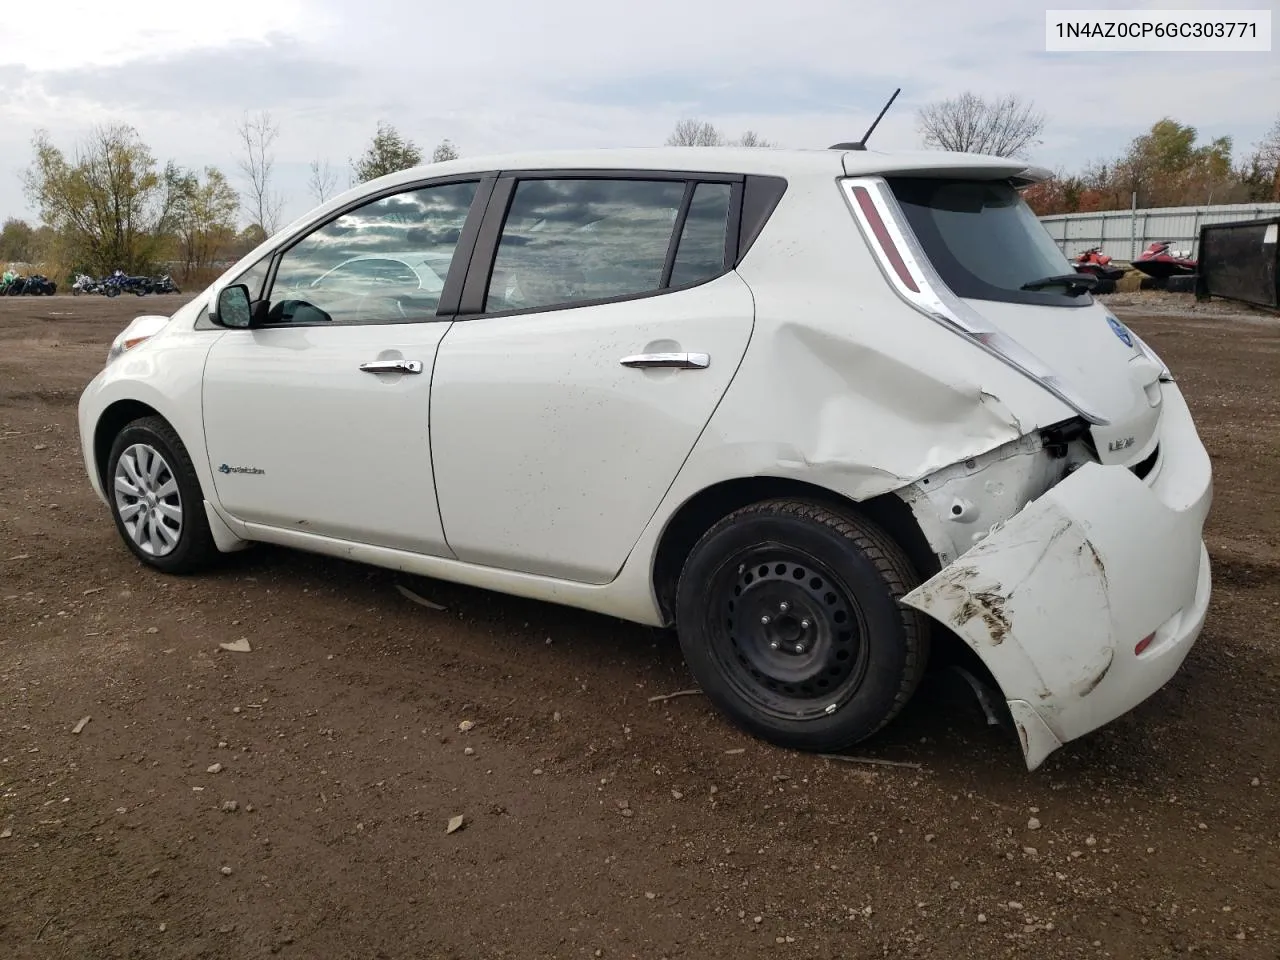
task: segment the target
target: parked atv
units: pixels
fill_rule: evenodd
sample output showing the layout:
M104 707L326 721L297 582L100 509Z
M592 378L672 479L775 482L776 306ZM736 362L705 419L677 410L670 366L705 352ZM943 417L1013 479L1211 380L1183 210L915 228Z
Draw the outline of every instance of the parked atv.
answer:
M56 283L43 275L36 274L26 278L23 293L27 295L38 296L53 296L56 292Z

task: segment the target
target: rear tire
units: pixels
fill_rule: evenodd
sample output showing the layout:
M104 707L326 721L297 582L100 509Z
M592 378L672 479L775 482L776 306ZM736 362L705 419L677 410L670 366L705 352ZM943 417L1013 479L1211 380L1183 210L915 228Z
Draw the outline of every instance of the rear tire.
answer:
M843 749L878 732L897 715L919 684L929 654L928 618L898 601L921 581L903 550L883 531L859 515L800 500L771 500L744 507L715 524L692 549L680 577L676 601L676 627L688 667L710 700L740 727L765 740L784 747L827 752Z
M115 438L108 459L104 483L117 529L129 550L143 563L167 574L187 574L209 567L218 555L205 512L202 490L188 452L173 428L162 417L152 416L130 422Z

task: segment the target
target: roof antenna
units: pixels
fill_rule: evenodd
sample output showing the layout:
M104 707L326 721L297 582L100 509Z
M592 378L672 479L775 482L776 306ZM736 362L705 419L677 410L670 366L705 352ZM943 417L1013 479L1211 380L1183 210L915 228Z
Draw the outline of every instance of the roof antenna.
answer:
M887 111L902 90L898 87L894 92L861 139L856 142L843 142L832 145L829 149L852 150L866 150L865 144Z

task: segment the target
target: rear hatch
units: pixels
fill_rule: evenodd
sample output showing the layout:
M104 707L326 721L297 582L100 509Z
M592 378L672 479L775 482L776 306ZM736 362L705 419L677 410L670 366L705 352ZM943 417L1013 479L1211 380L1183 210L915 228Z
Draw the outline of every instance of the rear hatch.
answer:
M885 179L932 266L951 291L981 316L1036 355L1064 379L1075 385L1108 424L1092 426L1092 434L1099 461L1141 468L1155 460L1162 394L1159 381L1163 368L1149 357L1124 325L1072 279L1080 277L1009 181L972 178L960 172L950 177L889 176Z

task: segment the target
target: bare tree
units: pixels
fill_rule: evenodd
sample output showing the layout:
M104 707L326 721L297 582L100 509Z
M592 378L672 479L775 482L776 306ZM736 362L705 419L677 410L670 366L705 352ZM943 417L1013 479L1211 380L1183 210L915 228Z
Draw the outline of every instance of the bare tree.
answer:
M337 184L337 174L332 170L328 160L315 159L310 162L310 178L308 182L308 189L318 204L322 204L333 194Z
M918 125L925 147L946 150L1009 157L1021 157L1028 147L1041 143L1039 138L1045 126L1045 116L1013 94L989 101L967 90L956 98L928 104L918 112Z
M725 144L725 139L722 133L712 123L691 119L682 119L677 124L665 144L669 146L721 146Z
M273 234L279 226L284 201L272 188L272 175L275 157L271 149L280 131L268 112L263 111L253 118L246 114L238 130L245 154L238 162L238 166L249 182L248 190L242 195L242 205L253 222L263 227L268 236Z
M752 148L765 148L778 146L775 142L767 140L762 137L756 132L752 130L746 130L734 144L736 146Z
M439 143L435 148L432 155L432 162L443 162L459 158L460 154L456 148L448 138Z
M776 143L766 140L753 130L746 130L738 140L728 140L722 132L711 122L692 119L685 119L678 122L665 143L669 146L726 146L749 147L774 147Z

